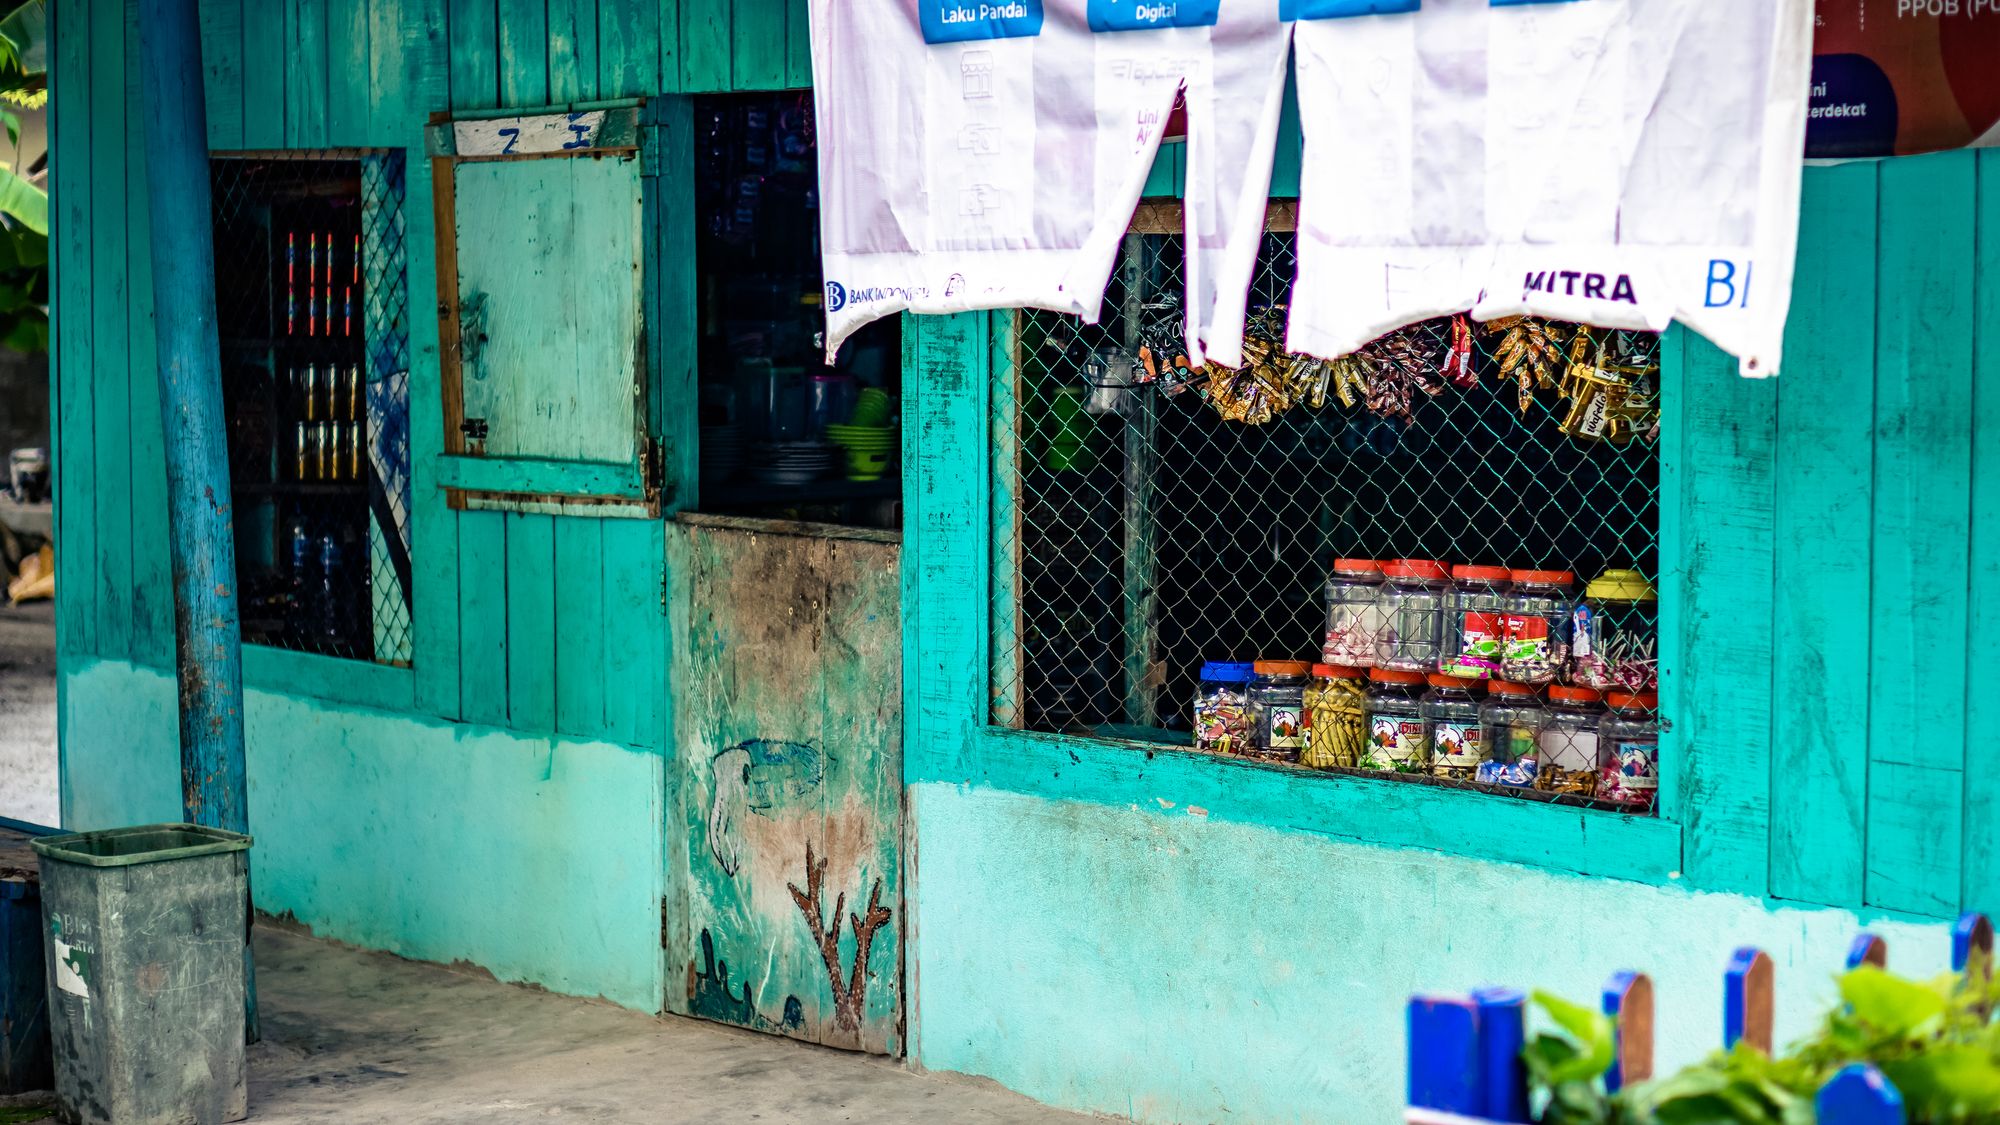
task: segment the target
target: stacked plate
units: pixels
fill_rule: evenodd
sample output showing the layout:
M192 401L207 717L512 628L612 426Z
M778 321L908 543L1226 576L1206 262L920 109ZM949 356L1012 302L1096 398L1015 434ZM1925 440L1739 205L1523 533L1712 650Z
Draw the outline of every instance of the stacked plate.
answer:
M699 465L701 478L707 481L719 483L730 479L742 467L743 447L740 428L734 423L720 425L703 425L699 431Z
M823 477L834 463L835 448L817 441L762 442L755 449L756 462L751 471L752 477L763 484L800 485Z

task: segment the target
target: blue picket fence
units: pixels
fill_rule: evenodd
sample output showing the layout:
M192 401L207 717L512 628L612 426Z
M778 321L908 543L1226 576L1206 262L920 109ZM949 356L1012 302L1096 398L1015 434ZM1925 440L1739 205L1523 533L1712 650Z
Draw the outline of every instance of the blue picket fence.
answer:
M1511 1125L1532 1122L1528 1078L1521 1054L1526 1038L1526 993L1511 988L1488 988L1464 997L1412 996L1408 1010L1408 1122L1412 1125ZM1653 1076L1653 986L1645 974L1623 969L1606 981L1600 1005L1616 1028L1616 1052L1605 1082L1611 1092ZM1775 968L1768 954L1749 946L1734 950L1724 971L1723 1045L1730 1048L1741 1040L1768 1054L1772 1049ZM1858 1062L1841 1070L1819 1090L1815 1100L1820 1125L1906 1125L1902 1095L1875 1067ZM1952 971L1964 972L1976 953L1991 972L1994 928L1985 914L1967 913L1952 928ZM1849 947L1845 965L1851 969L1867 963L1886 968L1888 947L1881 937L1863 931Z

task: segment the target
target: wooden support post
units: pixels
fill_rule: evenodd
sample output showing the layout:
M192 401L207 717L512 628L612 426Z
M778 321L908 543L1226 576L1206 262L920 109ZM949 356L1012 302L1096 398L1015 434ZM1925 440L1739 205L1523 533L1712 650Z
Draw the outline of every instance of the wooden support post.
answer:
M1849 948L1846 959L1846 968L1852 970L1866 964L1885 969L1887 965L1887 949L1885 940L1876 935L1863 931L1854 938Z
M183 809L187 821L247 833L239 600L217 330L211 194L200 36L196 0L150 0L140 6L141 88L157 342L175 608ZM252 1041L258 1036L248 934L245 935L246 1027Z
M1152 484L1155 467L1156 395L1151 387L1122 392L1124 406L1122 527L1124 544L1122 581L1125 654L1126 721L1141 728L1157 726L1157 685L1153 676L1155 655ZM1146 278L1143 236L1129 233L1124 239L1121 269L1125 293L1122 309L1124 351L1137 356Z
M1408 1002L1408 1106L1471 1116L1483 1113L1484 1099L1480 1083L1479 1011L1473 1002L1464 998L1415 996Z
M1742 947L1733 952L1725 974L1724 1021L1724 1047L1732 1049L1740 1039L1768 1055L1772 1052L1774 1007L1774 964L1767 954L1752 947Z
M1855 1063L1844 1068L1821 1088L1814 1100L1817 1118L1821 1125L1903 1125L1906 1120L1903 1101L1899 1091L1871 1064Z
M1530 1121L1528 1076L1522 1054L1525 1044L1525 1017L1526 993L1508 988L1486 988L1471 994L1478 1011L1478 1031L1483 1117L1492 1122L1521 1123Z
M1652 1077L1654 1048L1654 991L1649 976L1629 970L1620 970L1605 983L1602 995L1602 1012L1613 1020L1616 1034L1616 1045L1613 1063L1605 1078L1607 1091L1615 1092L1627 1084L1646 1081Z

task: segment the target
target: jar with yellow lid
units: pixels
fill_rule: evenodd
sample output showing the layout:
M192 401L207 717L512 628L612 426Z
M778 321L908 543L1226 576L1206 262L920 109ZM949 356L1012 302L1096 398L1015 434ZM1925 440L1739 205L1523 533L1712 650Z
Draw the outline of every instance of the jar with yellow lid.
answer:
M1638 571L1615 569L1606 571L1586 586L1583 597L1573 609L1568 681L1595 690L1646 693L1658 690L1658 597L1653 585Z

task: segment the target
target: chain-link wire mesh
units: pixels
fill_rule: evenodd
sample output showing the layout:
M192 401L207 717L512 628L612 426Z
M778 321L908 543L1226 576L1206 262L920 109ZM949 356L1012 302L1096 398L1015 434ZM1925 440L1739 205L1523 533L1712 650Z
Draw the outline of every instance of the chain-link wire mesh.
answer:
M408 380L410 354L404 199L404 157L400 152L298 152L216 157L211 161L218 315L245 642L406 665L411 659Z
M1179 235L1129 235L1097 325L1038 310L1017 313L1012 365L995 394L996 485L992 660L994 723L1027 729L1185 742L1201 665L1206 661L1319 660L1326 631L1325 584L1337 558L1417 559L1575 573L1580 588L1608 569L1657 575L1658 437L1656 425L1616 441L1574 436L1573 402L1554 387L1502 378L1499 332L1450 317L1415 326L1405 340L1431 369L1399 417L1389 395L1293 405L1259 426L1226 419L1199 384L1170 394L1171 379L1142 384L1133 361L1160 314L1176 315L1184 259ZM1295 264L1292 234L1266 234L1250 299L1251 314L1285 303ZM1456 342L1469 343L1469 388L1436 377ZM1632 333L1623 342L1656 365L1657 338ZM1552 365L1552 381L1563 376L1565 349ZM1640 379L1656 393L1657 373Z

